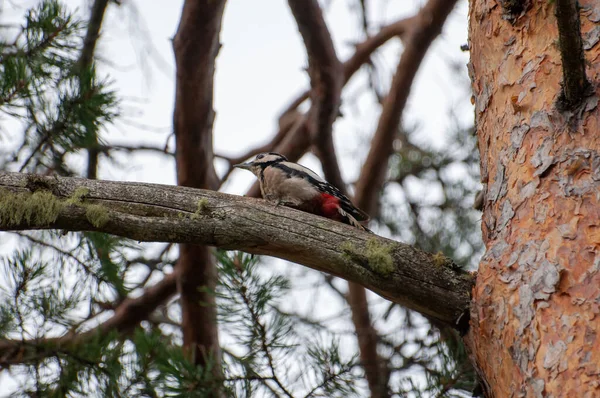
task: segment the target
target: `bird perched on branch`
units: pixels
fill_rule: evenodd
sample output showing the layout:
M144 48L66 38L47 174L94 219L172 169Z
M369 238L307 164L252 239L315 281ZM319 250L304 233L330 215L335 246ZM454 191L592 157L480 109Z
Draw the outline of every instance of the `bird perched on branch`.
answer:
M310 169L293 162L289 162L285 156L272 152L258 154L253 161L235 165L233 166L251 171L258 178L261 192L263 198L278 205L280 204L314 214L345 223L365 231L371 232L360 223L369 221L369 216L364 212L353 205L349 199L337 188L327 182Z

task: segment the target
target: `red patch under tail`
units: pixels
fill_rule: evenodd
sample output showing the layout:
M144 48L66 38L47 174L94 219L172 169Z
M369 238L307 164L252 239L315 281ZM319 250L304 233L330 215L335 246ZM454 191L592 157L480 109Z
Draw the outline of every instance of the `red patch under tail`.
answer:
M322 201L321 206L322 215L325 217L336 220L341 221L342 217L339 212L340 202L338 198L332 195L326 193L322 193L321 196Z

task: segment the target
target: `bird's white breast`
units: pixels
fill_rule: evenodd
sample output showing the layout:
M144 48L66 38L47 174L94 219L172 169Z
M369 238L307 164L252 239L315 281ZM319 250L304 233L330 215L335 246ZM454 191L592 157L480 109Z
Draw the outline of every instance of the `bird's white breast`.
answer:
M263 170L263 175L261 181L261 191L263 198L273 201L275 200L294 205L300 205L305 202L312 200L319 195L318 190L306 180L300 177L290 177L283 171L274 167L268 167Z

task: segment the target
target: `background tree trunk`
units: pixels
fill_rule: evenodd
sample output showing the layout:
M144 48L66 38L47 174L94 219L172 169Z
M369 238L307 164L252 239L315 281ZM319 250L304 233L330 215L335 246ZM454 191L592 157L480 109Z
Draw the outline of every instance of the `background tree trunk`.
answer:
M600 340L596 337L600 326L600 277L598 273L600 262L600 164L598 124L600 113L597 96L587 97L580 109L570 113L560 112L556 106L561 93L561 59L557 44L558 36L554 2L532 2L523 10L489 1L473 1L470 8L470 70L476 101L476 122L481 158L482 183L487 183L482 226L487 251L481 263L473 296L471 328L466 340L489 396L597 396L600 392ZM596 93L600 54L598 17L600 10L597 2L585 0L581 3L581 27L589 77Z
M225 1L217 1L204 4L194 1L185 1L179 27L173 41L177 70L176 97L173 120L176 140L176 154L177 180L179 185L198 188L217 189L219 184L213 165L213 154L212 137L214 116L213 103L213 89L214 63L220 46L219 37ZM177 284L180 295L184 346L189 350L194 363L213 369L216 375L220 375L220 355L215 297L214 293L217 277L214 261L208 247L188 244L182 244L177 265L179 276Z

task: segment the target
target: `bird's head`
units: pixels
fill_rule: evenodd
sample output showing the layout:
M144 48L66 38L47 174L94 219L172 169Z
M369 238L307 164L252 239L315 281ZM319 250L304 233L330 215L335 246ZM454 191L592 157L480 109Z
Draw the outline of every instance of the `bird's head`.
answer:
M258 176L261 170L269 166L280 162L287 161L286 157L280 154L273 152L267 152L265 153L261 153L256 156L254 160L244 163L234 165L233 167L249 170L254 174Z

